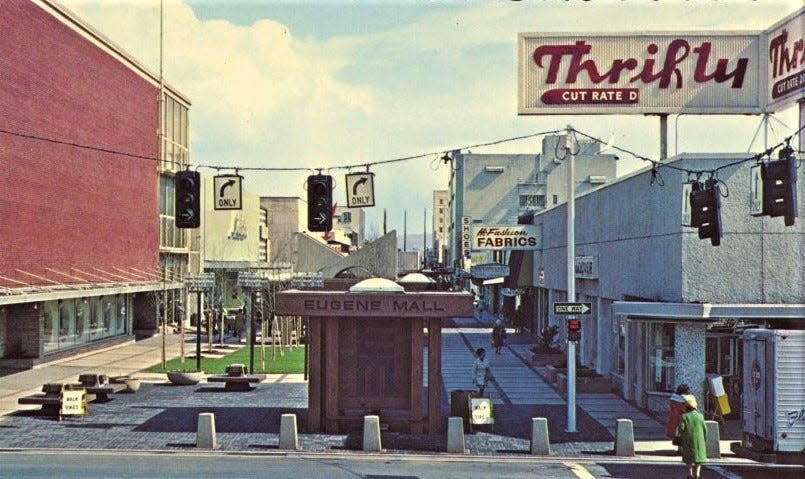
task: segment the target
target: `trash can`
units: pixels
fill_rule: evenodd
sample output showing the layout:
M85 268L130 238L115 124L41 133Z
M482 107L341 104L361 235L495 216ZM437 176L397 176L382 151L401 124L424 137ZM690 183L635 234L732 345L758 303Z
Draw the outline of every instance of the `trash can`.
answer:
M450 413L450 417L461 417L463 421L465 433L471 431L470 418L470 403L471 391L461 390L451 390Z

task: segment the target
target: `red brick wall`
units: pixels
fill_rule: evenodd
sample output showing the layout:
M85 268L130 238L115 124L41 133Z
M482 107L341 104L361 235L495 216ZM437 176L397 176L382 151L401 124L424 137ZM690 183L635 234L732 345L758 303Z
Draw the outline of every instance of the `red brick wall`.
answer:
M158 269L159 239L158 173L158 88L27 0L1 0L0 5L0 131L0 200L0 275L34 283L34 279L16 272L17 268L64 282L71 282L68 278L46 271L45 267L69 273L73 267L94 273L93 267L112 272L116 268ZM19 136L28 135L130 154L129 156ZM9 286L13 284L0 279L0 285Z

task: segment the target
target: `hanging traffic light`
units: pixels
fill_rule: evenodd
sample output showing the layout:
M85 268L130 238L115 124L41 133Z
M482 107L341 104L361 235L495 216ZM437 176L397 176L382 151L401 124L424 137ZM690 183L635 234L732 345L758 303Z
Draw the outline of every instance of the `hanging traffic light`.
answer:
M328 175L312 175L308 177L307 185L308 203L308 230L312 232L324 232L332 230L332 177Z
M722 233L721 229L720 212L720 193L717 180L713 178L709 178L704 184L698 183L694 183L689 199L691 208L691 226L698 228L698 234L700 239L710 238L712 246L719 246Z
M200 218L201 214L200 209L200 175L197 171L178 171L174 178L175 202L175 224L177 228L198 228L200 225Z
M793 149L789 144L779 151L779 160L761 164L761 174L763 186L763 214L773 217L783 216L785 226L793 226L798 213L797 209L796 186L797 176L795 160L793 153Z

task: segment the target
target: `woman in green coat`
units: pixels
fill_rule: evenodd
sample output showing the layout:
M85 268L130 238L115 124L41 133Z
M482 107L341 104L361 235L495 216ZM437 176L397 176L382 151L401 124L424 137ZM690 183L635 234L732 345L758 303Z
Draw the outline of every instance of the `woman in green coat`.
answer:
M706 444L705 440L707 433L705 421L703 416L697 409L697 403L694 395L686 395L685 399L687 410L681 417L678 427L682 457L683 462L688 466L688 479L700 479L701 464L707 461Z

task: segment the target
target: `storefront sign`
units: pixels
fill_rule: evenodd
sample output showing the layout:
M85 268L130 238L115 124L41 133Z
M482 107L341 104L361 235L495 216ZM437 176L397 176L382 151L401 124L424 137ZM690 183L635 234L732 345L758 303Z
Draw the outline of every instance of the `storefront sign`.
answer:
M492 263L488 264L484 264L472 266L471 271L472 277L478 279L488 279L504 277L508 276L510 272L509 266L496 263Z
M597 256L575 256L575 277L583 279L598 279L598 265Z
M805 94L805 9L801 9L768 30L764 34L766 40L765 45L767 49L768 61L768 101L773 110L779 109L803 98Z
M471 217L467 216L462 216L462 231L461 235L462 255L463 259L470 259L471 243L471 225L472 221Z
M510 226L496 225L474 225L472 228L472 250L534 250L539 248L541 243L540 225L514 225Z
M456 293L436 293L408 294L390 293L382 294L338 293L315 291L291 291L277 296L277 310L286 315L337 317L395 317L399 318L444 317L466 314L472 315L472 295Z
M758 73L761 59L759 35L726 32L702 34L662 33L639 35L632 33L619 33L595 36L581 34L529 33L519 35L519 81L518 114L571 114L688 113L761 113Z

